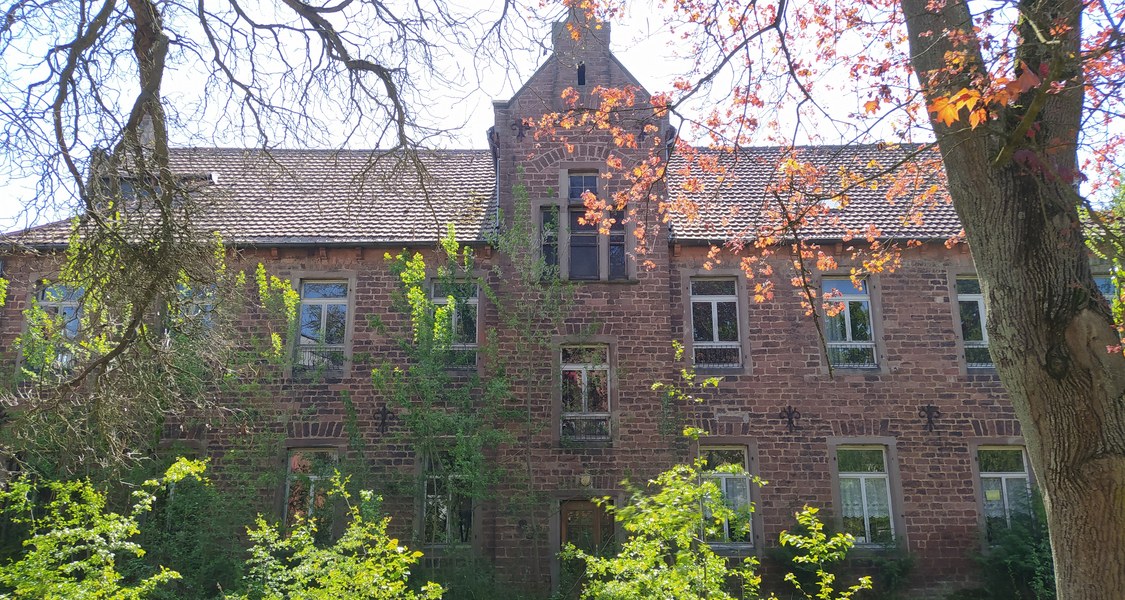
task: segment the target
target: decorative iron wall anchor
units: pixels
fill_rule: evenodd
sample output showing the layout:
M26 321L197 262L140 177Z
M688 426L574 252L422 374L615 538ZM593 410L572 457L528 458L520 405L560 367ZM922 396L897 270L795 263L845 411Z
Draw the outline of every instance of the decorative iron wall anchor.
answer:
M796 421L801 418L801 413L790 405L785 408L781 413L781 417L786 420L786 425L789 433L793 433L797 428Z
M379 430L381 434L385 434L387 432L388 424L388 419L394 414L388 409L386 403L379 409L378 413L380 417L380 421Z
M939 409L931 404L927 404L919 409L919 416L925 419L924 429L927 431L934 431L936 425L935 420L942 415Z
M516 132L517 141L521 141L525 139L527 132L533 127L522 120L516 120L511 124L511 129Z

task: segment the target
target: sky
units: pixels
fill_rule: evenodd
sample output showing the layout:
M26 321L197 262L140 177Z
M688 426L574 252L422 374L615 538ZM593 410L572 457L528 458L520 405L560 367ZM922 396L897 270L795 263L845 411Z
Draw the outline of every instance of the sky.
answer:
M499 67L484 62L485 69L473 73L467 72L469 57L445 59L448 70L462 87L458 89L435 85L432 90L423 90L427 100L424 112L434 125L451 130L449 135L432 142L441 148L487 148L486 130L493 125L493 101L507 100L547 57L550 41L549 27L545 26L536 34L540 47L514 53L515 73L496 72ZM652 19L642 2L629 8L621 21L614 23L610 48L647 89L656 90L668 88L677 69L685 70L689 66L683 57L677 57L675 46L660 21ZM36 211L33 216L24 211L25 206L34 205L36 200L31 178L18 179L0 173L0 230L12 230L72 216L56 210ZM172 104L181 101L190 102L203 86L204 74L181 70L165 80L164 97ZM199 136L173 132L171 143L176 146L200 145ZM361 139L352 139L349 148L369 148ZM254 144L252 139L241 143L236 140L222 145L246 146ZM194 126L206 131L209 125L205 119ZM12 60L10 52L3 60Z

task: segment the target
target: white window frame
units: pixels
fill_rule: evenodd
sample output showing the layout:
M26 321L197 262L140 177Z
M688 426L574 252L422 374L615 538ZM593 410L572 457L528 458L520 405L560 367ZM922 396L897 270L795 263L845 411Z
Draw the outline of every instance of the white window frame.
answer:
M610 346L606 344L568 344L560 347L560 362L559 377L560 401L565 378L565 371L581 371L581 399L583 411L577 412L562 412L559 425L560 439L579 442L596 441L609 441L612 437L612 382L610 368ZM589 374L593 371L604 371L606 386L606 411L589 411ZM569 421L590 421L605 420L606 436L566 435L565 424ZM606 362L592 362L570 363L561 360L567 350L585 350L596 349L604 354Z
M887 447L880 445L836 445L837 467L839 463L839 452L844 451L857 450L864 451L879 450L882 456L883 472L857 472L837 470L838 490L841 504L840 519L844 518L843 509L844 495L842 482L846 479L858 480L861 497L861 506L863 511L864 533L864 538L856 540L856 546L878 546L882 542L871 542L871 528L866 481L871 480L883 480L887 496L886 501L891 540L896 540L897 536L895 524L895 509L891 487L890 472L887 455Z
M330 373L342 373L347 366L348 330L350 329L352 282L345 278L326 278L310 277L299 280L298 294L300 298L298 308L294 364L295 368L313 370L321 368ZM319 332L322 340L326 332L328 305L345 305L344 323L345 330L342 342L336 344L316 343L305 343L301 332L304 306L319 306L321 315ZM346 290L343 297L319 298L305 298L304 289L305 284L343 284ZM339 365L331 364L331 361L325 360L324 364L307 364L303 361L306 348L325 353L339 352L341 356Z
M1028 459L1025 448L1021 446L1005 445L983 445L976 448L978 467L978 473L981 480L982 510L986 510L984 502L986 502L984 483L985 479L994 479L1000 481L1001 498L1006 526L1010 528L1014 510L1008 495L1008 481L1022 479L1029 498L1031 498L1031 476L1028 466ZM1019 452L1024 469L1022 472L1006 472L984 471L980 461L980 453L983 451ZM987 528L987 512L984 517ZM1029 505L1026 510L1032 510Z
M475 282L466 280L455 280L454 285L473 285L473 296L460 300L472 308L472 311L475 315L475 324L473 342L456 342L456 333L459 329L459 318L456 304L450 314L451 338L450 349L456 351L469 351L476 352L478 348L478 340L480 324L479 301L479 287ZM430 289L431 301L435 308L449 305L450 296L437 296L438 287L443 280L435 279L431 281ZM455 304L458 299L454 298Z
M81 300L84 290L62 283L54 283L44 282L36 294L36 302L39 308L53 320L58 320L64 308L74 308L74 318L63 321L60 333L66 344L76 344L81 334L82 307ZM63 372L68 371L74 362L74 357L71 347L56 347L54 364L48 367ZM48 296L48 292L63 289L61 296L57 297ZM71 322L75 323L73 333L68 326Z
M837 316L844 316L846 340L840 341L825 340L828 351L827 359L834 368L853 369L874 369L879 367L879 354L876 344L875 307L870 292L870 282L868 277L860 280L864 293L848 293L843 291L840 286L832 288L841 291L840 295L822 298L822 302L833 305L844 304L844 308ZM851 302L867 302L870 334L870 340L854 340L853 337L850 306ZM869 348L872 359L870 363L851 363L837 364L831 363L831 350L835 348ZM847 289L854 289L854 284L849 277L824 277L821 282L822 294L826 295L825 284L829 282L846 282ZM837 317L829 317L826 309L824 315L826 321Z
M989 354L990 362L986 363L974 362L969 361L967 350L971 348L989 350L989 343L987 326L988 324L983 293L962 293L957 290L957 308L958 322L961 332L962 341L966 350L965 360L967 368L992 368L994 365ZM976 302L981 325L982 340L969 340L964 338L964 323L961 318L960 307L961 302ZM980 282L976 276L956 276L955 281L955 290L958 282L970 280Z
M471 545L474 535L475 507L471 496L456 493L454 482L458 477L447 472L444 465L449 461L449 456L439 452L438 455L424 454L422 458L422 490L419 534L422 544L429 548L442 548L465 547ZM436 481L444 482L445 486L444 502L445 542L436 542L429 539L427 514L430 505L438 495L430 493L430 483ZM462 540L459 531L455 531L456 522L452 511L458 505L455 501L457 496L463 496L469 503L468 540Z
M713 546L730 546L753 547L753 535L754 518L752 492L752 477L749 472L749 449L743 445L716 444L712 445L699 446L699 454L702 458L706 452L713 450L724 451L737 451L741 453L743 458L742 465L743 473L734 473L707 471L701 472L701 480L706 481L714 481L722 494L724 499L728 497L729 483L738 482L745 487L747 504L751 509L749 539L745 541L731 541L729 520L723 519L723 528L724 540L707 542Z
M740 302L738 280L732 277L690 277L689 282L689 314L692 320L689 334L691 338L692 358L693 365L702 368L741 368L743 364L741 317L742 306ZM735 322L737 333L735 341L719 341L718 312L717 305L721 302L733 302L735 306ZM710 303L711 311L712 341L695 341L694 336L694 307L695 303ZM697 349L735 349L739 355L736 363L701 363L696 360L695 354ZM734 284L734 294L728 295L716 295L696 294L693 289L696 281L719 281L730 282Z

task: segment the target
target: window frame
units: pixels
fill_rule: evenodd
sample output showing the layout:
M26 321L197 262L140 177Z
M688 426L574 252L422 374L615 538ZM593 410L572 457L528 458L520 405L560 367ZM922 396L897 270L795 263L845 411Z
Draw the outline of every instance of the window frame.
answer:
M838 531L845 531L844 525L842 488L840 483L841 477L838 458L838 449L882 449L888 493L888 507L892 540L886 543L861 543L857 541L856 549L868 551L877 550L888 546L905 547L908 543L908 533L905 527L905 520L902 510L905 505L899 470L899 462L895 438L884 436L871 436L867 437L828 437L827 442L831 467L833 514L833 521ZM865 531L870 531L867 523L865 505ZM850 476L850 472L843 472L844 477Z
M429 493L431 481L444 481L447 494L445 522L445 532L447 539L453 537L455 524L452 518L454 513L450 508L455 504L454 499L457 495L451 481L459 476L447 472L430 470L435 454L445 457L439 460L438 464L445 464L451 459L448 452L439 451L435 452L419 452L417 456L417 467L419 486L417 501L417 519L415 529L415 538L421 546L433 552L438 552L475 547L479 521L477 513L478 505L470 495L460 494L469 504L468 540L455 542L433 542L429 540L427 512L430 505L430 497L437 497Z
M34 277L35 284L31 290L31 302L46 314L53 320L57 319L60 311L64 308L74 308L74 318L64 321L63 331L69 330L68 323L75 322L74 335L62 334L66 339L65 343L74 345L78 344L82 336L82 320L84 311L82 301L84 294L83 288L52 280L48 277ZM56 347L54 365L42 365L42 373L52 372L57 375L69 372L73 365L75 358L71 348L62 348ZM60 286L67 290L60 300L50 300L45 297L47 291ZM22 367L28 367L24 361L25 357L21 347L19 360ZM27 332L28 322L25 314L23 321L23 333ZM74 294L73 300L68 298Z
M720 490L725 495L727 491L725 484L731 480L741 480L745 482L747 503L751 507L750 520L749 539L742 541L730 541L729 524L725 520L723 526L725 539L721 541L706 541L715 551L742 552L757 549L761 520L756 510L759 503L757 486L754 480L756 458L753 445L728 440L722 437L707 437L705 443L701 441L697 446L696 455L701 458L708 450L735 450L742 453L744 474L717 473L700 469L701 482L709 479L721 481Z
M308 379L316 377L337 380L348 376L351 371L353 352L353 335L355 314L356 278L354 272L331 271L299 271L290 274L290 280L299 297L297 317L289 345L289 360L286 371L287 376L302 379ZM299 365L298 361L301 350L300 336L301 324L301 307L306 303L301 293L305 282L315 283L344 282L347 286L347 292L344 298L323 299L325 304L340 304L341 299L346 306L344 340L342 344L333 344L342 347L343 359L339 368L321 370L316 367ZM322 324L324 320L322 311Z
M571 229L572 212L585 212L585 206L580 197L571 199L570 194L570 176L596 176L600 182L605 163L567 163L560 166L557 198L533 202L533 209L540 255L546 262L547 276L569 281L588 283L619 283L636 281L637 275L635 261L633 257L632 224L624 222L625 216L621 211L606 211L606 217L618 219L608 233L603 234L594 226L595 232L576 232ZM596 277L574 277L571 273L572 263L571 258L572 242L574 235L595 236L598 260ZM613 276L613 266L610 259L612 248L621 245L624 261L624 273L620 276ZM545 215L549 213L553 214L556 227L553 231L548 230ZM549 246L555 254L555 265L546 260L546 253ZM604 190L599 190L600 197L609 197Z
M969 448L975 499L978 516L978 527L982 546L986 551L990 546L987 511L983 481L983 477L988 476L981 470L980 459L980 451L996 449L1005 450L1021 450L1026 476L1026 484L1031 498L1037 485L1034 470L1031 464L1024 440L1019 437L993 437L972 440ZM1006 522L1010 526L1010 517L1009 508L1005 506L1006 513L1005 518Z
M292 470L294 454L305 453L330 456L333 464L338 466L341 452L339 447L332 445L319 445L314 442L305 444L289 445L285 448L285 475L282 484L281 509L281 522L286 531L291 528L289 508L290 504L291 486L295 476ZM310 481L310 487L307 493L308 506L306 518L316 517L314 507L316 492L316 482L330 480L330 475L313 474L304 477ZM339 519L334 519L328 528L321 527L322 521L318 525L318 534L331 533L335 527L335 522ZM331 502L326 500L329 517L336 517L337 510L331 506Z
M450 351L455 354L459 352L472 352L473 359L462 364L454 364L452 368L469 369L476 368L479 355L479 343L481 332L481 315L480 304L481 286L476 278L458 278L451 281L456 285L472 285L474 289L473 295L463 301L473 308L475 324L472 342L459 342L455 340L459 320L456 306L451 313L451 332ZM430 300L436 310L438 306L448 306L448 296L442 297L437 296L438 286L446 280L439 277L431 277L429 284L429 292Z
M879 312L875 297L873 276L866 276L861 279L864 293L848 293L838 287L834 288L841 291L841 295L826 299L825 283L833 281L847 282L847 287L854 290L855 286L849 275L828 274L819 279L819 290L820 314L823 318L825 353L825 361L832 369L868 373L882 371L885 367L884 354L881 350L879 340L880 327L876 325L876 316ZM868 307L868 319L870 331L870 340L853 340L850 302L866 302ZM837 317L828 317L826 304L845 304L845 308L838 314L844 316L846 340L830 341L827 335L828 321ZM872 360L870 363L851 363L835 364L832 360L832 352L834 348L870 348Z
M958 287L958 282L971 280L979 282L979 278L975 274L957 274L953 276L954 311L957 334L961 342L962 354L962 359L966 369L971 371L990 370L996 368L989 349L988 320L985 308L983 290L978 293L961 293ZM975 302L980 320L982 336L982 340L969 340L964 337L964 324L961 313L961 302ZM979 349L983 348L989 355L989 363L970 362L968 352L970 348Z
M555 421L554 433L558 442L564 446L611 445L614 438L615 420L615 411L617 404L617 383L615 373L616 343L600 336L587 339L576 340L572 339L557 340L553 347L554 381L553 391L555 411ZM598 411L568 412L564 410L563 388L564 370L574 370L583 369L584 373L590 370L604 370L606 374L606 411ZM582 436L571 436L564 434L564 428L567 418L577 418L581 420L605 419L607 433L604 437ZM563 363L563 350L574 348L604 348L606 353L606 363ZM584 405L589 399L584 398Z
M694 368L707 371L740 372L746 367L747 357L745 338L747 337L743 301L743 288L741 280L737 275L724 275L719 272L704 276L689 273L686 279L687 304L685 312L685 331L689 344L687 348L691 362ZM734 302L736 315L735 324L737 328L736 341L719 341L714 339L708 342L694 340L695 323L694 306L697 302L707 302L711 304L711 314L713 338L718 338L718 302ZM696 359L696 350L705 348L734 349L738 351L738 363L699 363ZM715 295L695 294L693 284L697 281L729 281L734 283L734 295Z

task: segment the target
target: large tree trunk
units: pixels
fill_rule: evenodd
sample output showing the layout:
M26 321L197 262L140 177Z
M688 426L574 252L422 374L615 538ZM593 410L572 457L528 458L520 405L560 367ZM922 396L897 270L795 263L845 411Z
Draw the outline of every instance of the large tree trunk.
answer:
M988 126L970 130L967 119L949 126L934 122L954 205L963 222L985 296L991 353L1022 425L1029 454L1046 504L1059 600L1122 600L1125 590L1125 357L1106 348L1120 343L1109 308L1096 289L1077 211L1080 200L1072 184L1083 95L1079 85L1061 93L1044 96L1038 113L1029 109L1038 90L1030 90ZM914 66L929 101L968 86L972 73L950 77L938 74L949 51L966 51L970 66L984 63L974 35L969 46L954 46L942 31L967 31L971 23L967 4L952 0L943 6L924 0L903 0ZM1061 44L1037 44L1031 34L1018 54L1035 73L1042 64L1054 69L1055 79L1073 81L1080 67L1069 59L1078 46L1080 3L1070 0L1023 1L1024 14L1050 23L1047 15L1069 23L1072 28ZM1012 135L1024 120L1035 123L1030 135Z

